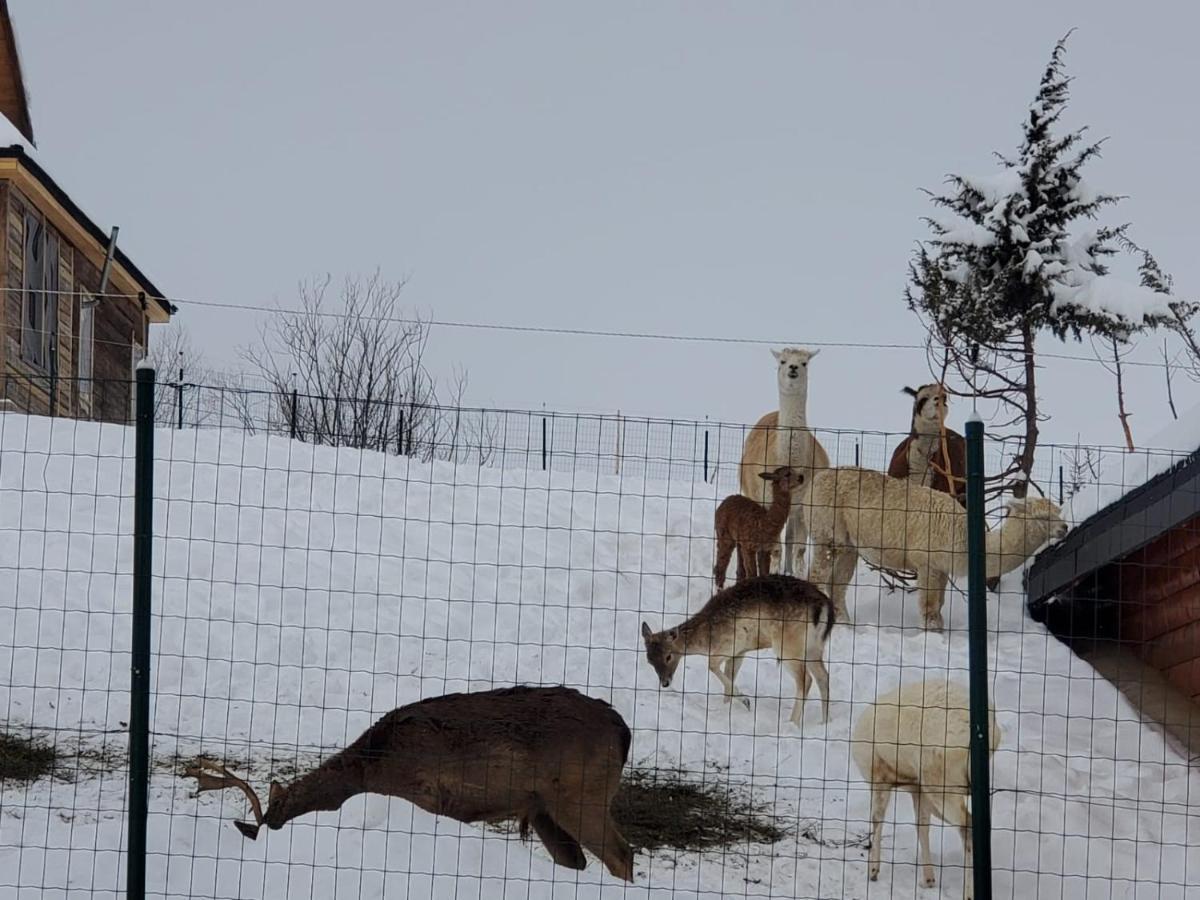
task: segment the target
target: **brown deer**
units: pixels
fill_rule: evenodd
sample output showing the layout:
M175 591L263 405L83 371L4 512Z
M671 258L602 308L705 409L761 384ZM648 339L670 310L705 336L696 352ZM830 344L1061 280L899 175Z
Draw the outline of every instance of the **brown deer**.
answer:
M809 582L788 575L776 574L745 579L714 595L699 612L681 624L655 634L644 621L641 627L647 657L664 688L669 687L680 661L685 655L700 654L708 656L710 672L722 683L726 704L736 695L749 710L751 702L737 692L734 683L744 656L751 651L772 648L781 665L789 669L796 683L796 700L789 720L800 728L805 700L815 676L823 702L823 721L829 721L829 678L824 662L825 645L834 624L834 605L829 597Z
M804 475L787 466L780 466L772 471L760 472L759 477L769 483L771 491L771 505L765 509L756 501L741 494L730 495L721 502L715 513L715 530L717 543L716 558L713 571L717 590L725 588L726 573L733 551L737 550L737 580L769 574L771 553L777 546L780 534L790 514L793 491L804 483Z
M606 703L568 688L520 686L479 692L449 694L409 704L386 714L349 746L286 786L272 781L266 812L250 785L217 763L203 759L183 773L198 780L198 791L238 788L246 793L257 823L234 822L245 837L256 839L261 824L276 830L292 819L319 810L337 810L351 797L367 792L403 798L429 812L466 822L518 819L523 841L532 827L556 863L577 870L588 865L580 845L595 854L615 877L633 881L633 853L610 815L631 741L630 731L620 714Z

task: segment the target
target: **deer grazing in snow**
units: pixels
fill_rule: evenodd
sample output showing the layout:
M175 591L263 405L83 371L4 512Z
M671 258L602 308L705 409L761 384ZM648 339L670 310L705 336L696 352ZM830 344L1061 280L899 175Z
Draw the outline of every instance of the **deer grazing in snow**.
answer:
M715 514L715 529L717 545L714 575L717 590L725 588L726 573L733 551L737 549L737 579L769 574L771 553L777 547L780 534L791 512L793 491L804 483L804 475L787 466L781 466L771 471L760 472L759 477L771 485L771 505L765 509L756 501L742 494L729 495L720 503Z
M710 671L723 684L725 703L738 696L748 710L751 702L737 692L734 683L745 654L756 650L772 648L780 664L790 670L796 684L796 700L789 720L800 728L805 701L814 676L823 701L823 719L829 721L829 677L824 661L825 646L835 621L834 606L830 598L809 582L788 575L776 574L744 579L714 595L699 611L680 625L656 633L643 621L641 628L647 656L664 689L668 687L684 655L707 655Z
M292 819L318 810L337 810L354 795L372 793L403 798L429 812L466 822L518 819L523 841L531 826L557 864L580 871L588 865L581 846L596 855L616 878L633 881L633 853L611 817L611 806L630 747L631 733L619 713L606 703L565 687L517 687L470 693L459 693L425 699L396 709L381 718L349 746L287 786L272 782L265 813L253 788L220 765L206 759L185 770L185 776L197 778L199 791L238 788L247 795L256 823L234 822L243 835L255 840L261 825L277 830Z

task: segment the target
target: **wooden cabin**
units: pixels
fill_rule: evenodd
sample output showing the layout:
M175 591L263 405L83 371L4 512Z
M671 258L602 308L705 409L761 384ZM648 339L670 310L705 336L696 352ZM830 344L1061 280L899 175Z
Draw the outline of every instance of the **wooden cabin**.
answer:
M1200 701L1200 450L1195 450L1166 470L1117 498L1079 524L1063 541L1040 553L1026 576L1030 615L1068 643L1106 641L1124 645L1165 676L1183 695Z
M91 219L37 161L32 141L33 132L13 26L5 0L0 0L0 191L0 221L4 225L0 280L4 300L0 307L0 405L9 410L122 422L131 416L133 368L146 352L149 324L167 322L174 310L162 293L118 247L113 248L104 295L100 296L101 274L109 255L110 233Z

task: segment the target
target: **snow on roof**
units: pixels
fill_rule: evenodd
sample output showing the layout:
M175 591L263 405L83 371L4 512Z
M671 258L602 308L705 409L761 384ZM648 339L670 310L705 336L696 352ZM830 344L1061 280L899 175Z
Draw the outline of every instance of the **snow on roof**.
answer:
M1068 522L1076 526L1188 457L1200 448L1200 404L1197 404L1147 441L1146 446L1131 453L1110 453L1102 458L1095 479L1081 488L1066 504L1063 511Z

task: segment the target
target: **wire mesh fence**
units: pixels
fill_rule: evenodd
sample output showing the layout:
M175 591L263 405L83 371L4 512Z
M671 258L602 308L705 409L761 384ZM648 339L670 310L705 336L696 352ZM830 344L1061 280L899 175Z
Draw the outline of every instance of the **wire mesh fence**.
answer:
M846 609L826 636L821 602L786 580L730 588L732 623L765 636L739 665L712 671L705 655L715 626L683 627L714 595L715 509L737 489L745 428L709 423L510 411L444 410L447 420L489 422L487 455L439 435L426 455L293 440L287 419L246 430L235 416L177 426L156 412L147 895L169 897L597 897L601 896L914 897L925 895L919 822L929 807L928 856L939 891L957 897L969 873L956 821L962 760L948 752L941 780L924 770L926 807L893 797L873 842L871 759L911 794L902 768L964 741L962 697L887 700L898 685L967 684L965 578L921 579L905 569L959 566L956 502L936 531L923 492L902 485L899 503L872 498L866 477L837 475L806 518L813 542L795 568ZM1057 502L1061 465L1065 520L1079 527L1036 559L1034 513L993 504L988 541L997 583L986 608L989 685L999 736L991 761L992 877L995 897L1188 897L1200 892L1200 797L1191 759L1196 578L1187 453L1045 446L1035 482ZM126 891L135 431L126 424L9 413L0 417L0 709L4 709L0 793L0 895L113 897ZM472 707L405 707L418 701L522 685L562 685L611 705L629 732L620 786L610 798L604 756L622 740L604 713L562 710L563 697L489 695ZM833 463L880 471L905 434L816 431ZM816 658L828 669L828 722L817 683L796 716L798 662L820 682ZM1128 508L1140 536L1115 545L1099 527ZM614 825L633 852L629 882L601 809L610 799ZM599 827L579 858L538 813L574 836ZM262 833L252 842L232 822L255 823L251 791L267 813ZM920 589L944 585L941 632ZM534 836L526 845L506 814L530 813ZM521 734L535 734L543 753L516 762ZM856 728L878 700L872 740L855 740ZM583 744L560 736L571 716L587 723ZM1008 448L988 444L987 470L997 470ZM828 552L831 523L851 570ZM558 777L560 796L538 782L539 771ZM881 852L877 881L868 878L873 848ZM467 824L468 813L496 815L496 822ZM1146 511L1169 496L1167 518ZM888 757L888 709L897 728ZM175 388L158 385L159 410Z

